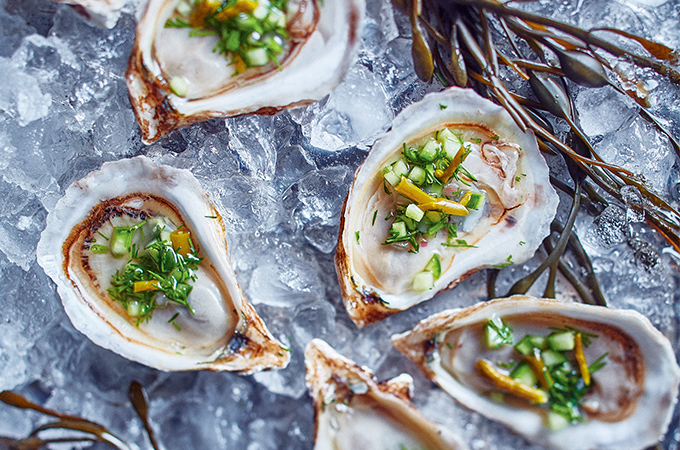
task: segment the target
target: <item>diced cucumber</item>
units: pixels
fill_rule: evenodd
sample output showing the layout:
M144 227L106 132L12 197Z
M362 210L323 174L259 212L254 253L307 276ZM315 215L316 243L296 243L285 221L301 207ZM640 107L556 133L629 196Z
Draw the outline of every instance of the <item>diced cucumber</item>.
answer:
M451 132L448 128L444 128L437 133L437 140L441 143L443 144L446 140L458 141L458 139L456 135Z
M547 341L546 337L542 336L531 335L527 334L529 335L525 335L523 339L515 345L515 349L522 354L526 356L533 355L534 348L538 349L543 350L547 348Z
M269 57L265 48L254 48L245 53L245 58L246 62L251 66L255 67L256 66L263 66L269 62Z
M419 185L423 184L426 178L426 174L425 170L417 166L414 166L408 175L408 178L416 184Z
M111 237L110 242L110 248L111 252L114 257L119 258L127 255L129 250L127 244L128 238L131 230L127 227L114 227Z
M432 184L429 189L429 192L437 197L441 197L444 189L443 185L439 184Z
M485 325L484 330L486 341L487 347L491 349L495 349L501 347L503 344L503 339L495 329L489 325Z
M187 1L186 0L182 0L177 4L176 9L177 13L185 17L189 17L192 11L192 5Z
M560 364L566 361L566 357L562 353L551 350L545 350L541 352L541 358L545 365L549 367L553 366L557 364Z
M391 233L392 233L399 237L403 237L407 235L407 231L405 222L400 221L395 221L392 225L390 229Z
M424 211L423 211L415 204L409 204L406 209L405 214L408 218L410 218L418 222L420 222L424 215Z
M252 13L255 18L259 20L263 20L267 17L269 13L269 9L263 5L259 5Z
M139 316L141 311L140 304L138 301L130 301L127 306L127 312L130 317L135 317Z
M533 350L535 347L530 335L526 335L513 347L521 354L526 356L533 355Z
M551 349L555 351L569 351L574 349L575 343L575 334L571 331L565 331L563 332L555 332L548 336L548 343Z
M424 220L429 223L437 223L441 221L442 217L441 213L431 210L425 213L425 215Z
M170 82L169 86L172 92L179 97L183 97L187 94L189 87L188 83L181 77L173 77Z
M429 162L434 161L437 155L439 149L439 145L436 140L430 139L424 146L420 151L420 157L424 160Z
M569 420L564 416L554 411L550 410L547 412L546 419L547 425L550 429L554 431L558 431L564 429L570 425Z
M442 144L444 152L446 156L449 160L453 160L460 149L462 145L456 137L454 140L447 139Z
M440 278L441 273L441 264L439 256L440 255L434 254L426 265L424 270L432 273L435 280Z
M477 210L484 206L485 200L485 196L483 193L479 192L473 192L466 206L469 209Z
M537 384L538 379L531 365L527 362L522 362L510 373L510 377L518 381L523 384L529 386L533 386Z
M427 271L423 271L415 274L413 278L412 285L413 289L417 291L424 291L432 289L434 286L434 277L432 272Z
M401 159L397 160L392 166L392 169L395 174L401 177L401 176L405 176L409 173L409 169L405 162Z
M536 349L537 348L543 350L548 348L547 337L543 336L529 335L530 339Z
M401 180L401 176L399 176L396 174L391 170L387 172L384 175L385 180L393 186L394 186L398 185Z

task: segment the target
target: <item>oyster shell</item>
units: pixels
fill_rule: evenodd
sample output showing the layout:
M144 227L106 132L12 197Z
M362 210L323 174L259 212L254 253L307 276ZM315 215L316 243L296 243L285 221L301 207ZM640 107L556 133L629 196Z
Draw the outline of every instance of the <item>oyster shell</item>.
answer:
M345 202L336 254L336 266L346 308L353 321L359 326L364 326L431 298L437 293L453 286L476 270L493 266L503 266L528 260L547 234L558 203L558 198L549 181L547 165L531 132L523 133L503 108L479 96L470 89L453 88L442 92L427 95L423 100L408 107L398 115L389 131L375 143L364 163L358 169ZM451 178L444 186L444 190L473 190L487 197L484 206L457 223L458 237L450 242L450 235L442 229L414 254L411 249L383 244L391 231L395 206L401 198L383 178L383 169L399 159L405 147L435 140L433 136L444 128L459 134L465 146L472 150L462 164L477 180ZM425 268L435 254L441 263L441 274L429 290L414 290L414 275Z
M643 315L631 310L617 310L594 306L521 296L481 303L465 309L440 312L422 321L412 330L392 338L396 348L415 363L424 373L463 405L505 425L532 441L554 448L574 449L589 448L642 448L655 444L667 429L677 399L680 371L669 342ZM572 327L580 332L596 335L584 350L586 361L591 365L600 355L607 354L604 367L591 375L591 388L581 402L586 422L572 424L558 431L546 426L547 407L541 407L508 395L505 402L492 399L496 387L475 368L481 358L496 364L522 355L510 345L492 351L484 342L482 328L495 316L507 323L517 337L527 334L539 334L550 327Z
M364 0L289 0L289 15L293 20L288 24L289 44L279 61L280 69L273 63L248 69L235 76L235 69L224 56L213 51L217 41L215 36L189 37L189 29L165 28L165 24L181 0L151 0L137 28L136 37L126 76L131 102L145 142L150 144L178 128L209 119L250 113L273 114L282 109L307 104L320 99L338 85L353 63L358 49L361 33L360 29L365 7ZM173 78L181 78L189 88L184 96L177 95L169 86Z
M230 265L224 226L220 215L190 171L157 165L145 156L105 164L101 169L72 184L49 215L37 249L38 262L56 284L66 311L74 326L97 344L130 359L161 370L224 370L248 373L264 369L285 366L289 360L289 353L269 332L261 319L243 296ZM108 290L112 283L112 275L125 266L127 258L114 258L111 253L97 254L92 247L107 242L113 249L114 243L104 241L114 226L131 226L142 221L162 220L169 231L182 227L190 231L193 243L202 259L195 273L197 277L188 298L194 313L169 301L166 306L156 308L150 320L139 323L129 316L121 303L113 301Z
M84 18L88 22L97 26L108 28L113 28L116 24L120 16L122 10L126 3L126 0L52 0L59 3L64 3L72 6L74 10Z
M413 381L409 375L403 374L388 381L377 383L371 372L340 355L325 342L314 338L305 349L306 381L315 406L315 449L334 449L339 450L425 448L430 450L445 449L462 449L466 446L441 427L431 422L415 409L411 402Z

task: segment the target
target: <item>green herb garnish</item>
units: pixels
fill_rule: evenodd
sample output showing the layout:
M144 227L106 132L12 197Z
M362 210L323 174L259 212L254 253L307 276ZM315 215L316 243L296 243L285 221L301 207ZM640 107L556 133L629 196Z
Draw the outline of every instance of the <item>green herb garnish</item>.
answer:
M235 75L241 73L248 68L262 66L272 62L280 68L278 56L283 54L285 43L288 38L286 15L288 0L271 0L265 4L254 0L204 0L192 1L182 0L178 4L172 16L164 25L169 28L190 28L190 37L217 35L218 39L213 51L223 55L235 69Z
M124 268L113 275L108 293L114 301L120 302L127 311L129 316L136 319L137 327L143 321L148 321L152 316L154 310L157 306L156 297L162 293L168 301L184 306L192 315L194 312L188 301L188 295L194 287L189 283L195 281L197 277L195 271L202 259L198 257L193 248L183 256L179 248L175 250L171 241L162 238L164 226L156 225L153 238L143 249L131 242L134 234L145 222L129 228L127 232L120 227L119 234L125 237L129 259ZM175 316L171 320L177 328L179 326L174 322Z

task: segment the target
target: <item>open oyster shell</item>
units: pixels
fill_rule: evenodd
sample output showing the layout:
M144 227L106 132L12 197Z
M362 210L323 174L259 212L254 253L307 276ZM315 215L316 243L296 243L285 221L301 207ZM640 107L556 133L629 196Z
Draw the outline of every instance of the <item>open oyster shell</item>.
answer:
M230 265L224 226L220 215L190 171L157 165L144 156L131 159L108 163L70 186L49 215L37 249L38 262L56 284L66 311L74 326L97 344L130 359L161 370L224 370L248 373L264 369L286 366L290 353L272 336L259 316L243 296ZM128 226L132 222L160 218L173 230L182 226L189 230L201 261L189 300L196 313L190 314L185 307L176 307L170 302L163 308L156 308L151 319L140 323L129 317L121 303L113 301L107 291L113 274L125 265L127 258L114 258L110 253L97 254L91 250L95 242L101 244L114 226Z
M427 95L423 100L408 107L396 117L390 131L375 143L365 161L357 171L345 202L336 254L336 266L346 308L353 321L359 326L364 326L429 299L439 292L453 286L468 275L482 268L520 263L530 258L547 234L558 204L558 198L549 181L547 165L531 132L523 133L503 108L481 97L469 89L452 88L442 92ZM476 224L468 230L465 222L458 223L458 238L465 241L466 246L447 248L449 238L443 229L416 253L396 246L383 244L389 234L395 203L400 197L384 180L383 169L399 158L405 146L422 141L445 127L460 135L471 151L463 164L476 178L476 182L470 181L471 188L484 193L486 200L484 207L474 213ZM441 275L430 290L415 290L412 281L416 273L423 270L434 254L441 260ZM444 188L449 190L470 189L465 183L451 179Z
M617 310L594 306L521 296L481 303L465 309L444 311L422 321L413 330L392 337L395 347L415 363L424 373L463 405L505 425L532 441L552 448L575 449L597 448L626 449L642 448L655 444L667 429L677 399L680 371L669 342L643 315L631 310ZM581 404L587 418L585 422L569 425L557 432L546 425L546 409L520 401L497 401L492 398L496 388L474 367L481 358L493 362L508 361L519 354L510 345L492 351L485 345L482 328L492 317L499 317L511 327L515 336L539 333L552 327L572 327L597 336L584 351L588 364L606 352L606 366L592 375L592 386Z
M411 403L413 380L409 375L403 374L389 381L378 383L368 369L362 368L339 354L321 339L313 339L305 350L306 377L307 385L314 400L316 421L315 426L315 449L355 450L368 449L383 449L396 450L417 448L438 449L465 449L465 445L447 431L425 418Z
M131 102L146 143L153 142L178 128L209 119L250 113L273 114L282 109L303 105L319 100L337 86L354 62L361 36L361 22L365 10L364 0L289 0L289 8L296 19L289 24L290 46L279 61L280 69L273 63L234 75L234 68L224 56L213 51L216 41L215 36L189 37L190 29L165 28L165 24L181 0L151 0L137 28L136 37L126 76ZM188 83L189 89L185 97L178 96L170 89L170 81L178 76Z

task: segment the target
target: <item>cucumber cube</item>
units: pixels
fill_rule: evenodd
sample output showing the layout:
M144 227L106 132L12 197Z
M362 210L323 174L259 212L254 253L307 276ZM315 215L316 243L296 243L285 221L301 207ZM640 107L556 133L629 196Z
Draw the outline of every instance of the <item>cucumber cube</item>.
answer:
M432 273L435 280L440 278L441 272L441 264L439 256L435 253L430 260L426 265L424 270Z
M437 223L441 221L442 217L441 213L440 213L436 211L430 210L425 213L425 215L424 220L429 223L433 223L431 224Z
M405 176L409 173L409 169L405 162L401 159L397 160L392 166L392 169L395 174L400 177Z
M525 385L533 387L539 381L531 365L527 362L522 362L510 373L510 377L516 380Z
M437 141L431 138L420 151L420 157L424 160L429 162L434 161L437 155L439 149L439 145Z
M421 221L424 215L424 211L423 211L415 204L409 204L406 209L405 214L407 217L416 221L419 222Z
M547 337L543 336L527 335L531 338L530 339L536 349L537 348L543 350L548 348Z
M541 358L544 364L549 367L566 362L566 357L562 353L550 350L545 350L541 352Z
M424 182L426 178L426 174L425 170L417 166L413 167L407 177L417 185L422 185Z
M535 347L533 343L530 335L526 335L513 347L521 354L526 356L533 355L533 350Z
M404 222L400 221L395 221L392 225L390 229L390 232L398 237L405 237L407 234L406 225Z
M555 332L548 336L547 340L549 345L552 350L560 352L573 350L575 346L575 337L574 332L570 331L566 331L562 332Z
M415 274L412 282L412 286L415 291L424 291L432 289L434 286L434 277L432 272L427 271L423 271Z
M466 206L469 209L478 210L482 207L484 206L485 200L485 196L483 193L479 192L473 192Z
M558 431L564 429L570 425L570 421L564 416L554 411L548 410L546 417L546 421L547 425L550 429L554 431Z
M401 180L401 176L399 176L396 174L391 170L387 172L384 175L385 180L393 186L394 186L398 185Z
M259 66L263 66L269 62L269 57L265 48L258 47L260 48L254 48L245 53L245 59L249 66L254 67Z
M170 81L169 86L172 92L179 97L183 97L187 94L189 87L188 83L181 77L175 76Z
M446 156L449 160L453 160L460 149L462 145L457 138L453 140L446 139L442 144L444 152Z
M441 143L443 144L446 140L457 141L458 141L458 139L456 135L451 132L448 128L443 128L445 129L440 130L437 135L437 140Z

